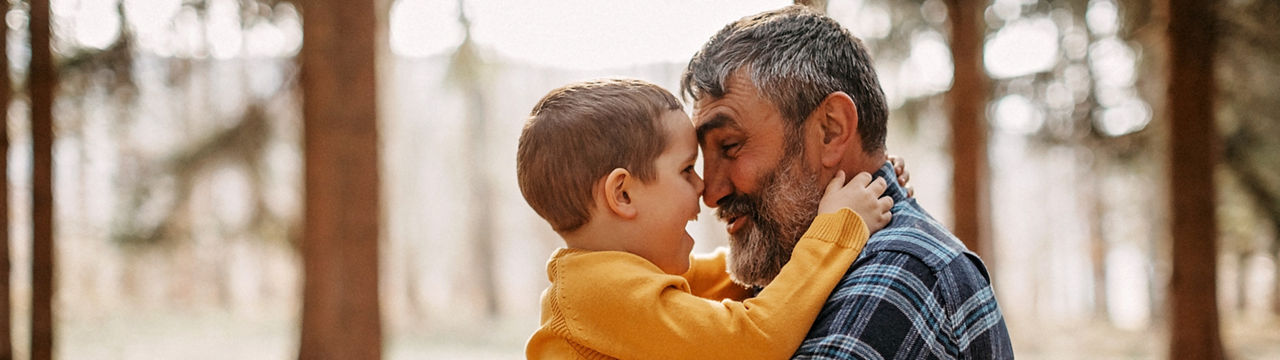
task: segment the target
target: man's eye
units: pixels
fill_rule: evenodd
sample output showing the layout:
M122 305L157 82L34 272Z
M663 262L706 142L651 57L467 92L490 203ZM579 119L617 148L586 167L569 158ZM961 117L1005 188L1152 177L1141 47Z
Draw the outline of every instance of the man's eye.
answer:
M724 154L731 157L736 154L736 150L740 147L740 143L734 142L736 143L730 143L722 145L721 147Z

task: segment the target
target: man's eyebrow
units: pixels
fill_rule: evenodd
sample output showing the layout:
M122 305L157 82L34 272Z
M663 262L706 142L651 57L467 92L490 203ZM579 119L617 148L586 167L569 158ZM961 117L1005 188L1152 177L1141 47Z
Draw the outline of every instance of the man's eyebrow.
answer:
M697 140L700 143L704 143L705 137L707 133L713 130L725 127L730 127L734 129L740 129L740 128L737 122L731 118L723 114L717 114L712 117L712 119L698 126L696 130Z

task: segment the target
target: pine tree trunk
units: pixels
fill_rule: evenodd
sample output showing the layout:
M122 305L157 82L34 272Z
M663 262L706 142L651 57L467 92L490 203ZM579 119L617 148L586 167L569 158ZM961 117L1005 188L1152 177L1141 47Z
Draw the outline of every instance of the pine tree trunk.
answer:
M1236 284L1235 289L1235 303L1229 305L1232 311L1225 313L1229 316L1234 313L1238 316L1246 314L1248 304L1248 271L1249 273L1248 263L1251 252L1237 249L1231 255L1235 260L1236 275L1234 280Z
M1214 1L1186 0L1171 0L1166 4L1169 17L1169 62L1167 103L1171 126L1170 153L1172 264L1170 294L1171 357L1177 359L1222 359L1224 355L1219 329L1216 284L1217 231L1216 227L1214 170L1217 155L1213 100L1215 92L1213 61L1215 51L1214 26Z
M1084 196L1085 205L1089 222L1090 251L1093 282L1094 302L1093 312L1095 319L1102 321L1109 321L1110 317L1107 305L1107 293L1106 288L1107 270L1106 266L1107 242L1102 228L1104 221L1104 215L1105 207L1102 201L1103 180L1106 173L1101 157L1096 155L1090 155L1091 159L1085 168L1090 169L1089 173L1080 180L1089 183L1091 188ZM1080 149L1086 153L1089 149Z
M465 31L463 42L454 53L450 66L451 77L460 83L466 103L466 148L463 153L466 158L465 176L470 189L469 215L471 234L468 244L473 247L471 253L482 308L487 319L492 320L499 315L498 287L496 276L496 250L493 232L494 196L489 173L486 168L490 165L489 155L487 100L485 96L484 65L471 35L471 23L465 12L459 12L459 20ZM465 9L463 1L458 0L459 9Z
M375 45L376 31L375 1L315 0L302 5L304 40L301 55L301 82L303 94L305 173L305 194L303 239L304 287L299 359L379 359L382 346L378 283L379 198Z
M10 253L9 214L8 201L9 197L7 163L9 143L6 121L6 126L0 126L0 200L0 256L0 360L8 360L13 359L11 323L11 289L10 278L11 274ZM11 89L11 81L9 76L0 76L0 114L8 114L8 106L12 98ZM7 31L0 31L0 69L9 69L9 63L7 55ZM0 1L0 14L7 14L9 9L8 1Z
M1274 271L1272 296L1271 303L1272 312L1276 315L1280 315L1280 239L1273 239L1273 245L1271 249L1270 254L1273 258L1275 266L1273 266ZM1280 226L1277 226L1273 236L1280 237Z
M32 228L32 281L31 360L51 360L54 337L52 303L54 288L53 201L52 160L53 120L52 116L53 100L57 80L52 59L50 15L49 0L30 0L30 15L29 20L31 43L31 62L29 70L29 82L32 123L31 127L33 160L32 177L33 205L32 210L33 221Z
M499 306L496 273L496 249L494 245L493 225L493 192L488 173L485 168L490 163L487 155L489 144L487 137L487 108L483 91L479 84L473 82L467 86L468 120L468 167L471 201L471 236L472 254L478 277L477 281L482 295L484 314L491 320L497 317L500 311Z
M985 203L987 179L986 132L985 108L988 90L982 59L983 40L986 26L983 18L985 3L959 0L948 0L948 14L951 24L951 48L954 65L954 82L947 96L950 112L953 165L953 210L955 235L971 250L981 255L988 255L985 242Z

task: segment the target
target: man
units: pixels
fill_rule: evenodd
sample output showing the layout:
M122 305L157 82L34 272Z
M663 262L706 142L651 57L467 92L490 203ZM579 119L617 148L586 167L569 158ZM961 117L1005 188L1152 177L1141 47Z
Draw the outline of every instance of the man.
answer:
M920 207L898 184L885 154L887 106L870 60L861 42L833 20L799 5L742 18L716 33L692 59L681 78L682 93L694 100L694 121L704 157L704 203L717 209L731 236L729 270L736 281L754 287L766 286L777 274L813 216L825 184L839 169L848 173L871 172L886 179L895 202L891 224L871 237L864 251L828 299L796 358L1013 358L1010 339L982 261Z

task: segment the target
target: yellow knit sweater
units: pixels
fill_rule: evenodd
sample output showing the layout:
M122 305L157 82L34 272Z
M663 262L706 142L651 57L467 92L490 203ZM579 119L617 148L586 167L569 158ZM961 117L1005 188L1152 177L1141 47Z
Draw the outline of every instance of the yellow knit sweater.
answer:
M526 356L531 359L780 359L789 357L798 348L829 294L861 251L869 236L868 229L855 213L846 208L836 213L819 215L796 246L789 261L774 280L754 298L738 301L746 295L745 290L729 282L725 271L723 251L710 258L696 259L689 272L683 276L668 275L643 258L626 252L559 249L548 262L548 276L551 284L542 295L541 327L533 335L526 347ZM725 300L714 301L696 295Z

